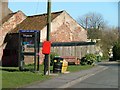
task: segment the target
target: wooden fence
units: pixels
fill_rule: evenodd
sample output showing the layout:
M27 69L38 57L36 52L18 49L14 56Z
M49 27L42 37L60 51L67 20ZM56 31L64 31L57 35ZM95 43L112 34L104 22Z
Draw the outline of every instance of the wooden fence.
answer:
M51 54L53 52L61 56L75 56L81 59L83 57L88 53L94 53L92 54L96 53L95 47L95 43L93 42L60 42L58 43L52 43Z
M74 56L80 59L83 57L88 53L94 53L92 54L96 53L95 47L95 45L96 47L95 42L55 42L51 44L51 53L55 53L59 55L60 56ZM42 42L40 45L40 63L42 64L44 60L44 55L42 53ZM33 60L29 58L28 60L28 56L27 56L25 61L28 63L31 63L32 61ZM29 46L32 47L34 46Z

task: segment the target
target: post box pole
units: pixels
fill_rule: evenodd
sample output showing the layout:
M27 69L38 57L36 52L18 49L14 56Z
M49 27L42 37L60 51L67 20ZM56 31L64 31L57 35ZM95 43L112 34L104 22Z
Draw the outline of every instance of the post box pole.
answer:
M50 40L50 31L51 31L51 0L48 0L48 3L47 3L48 5L47 5L47 39L46 40L49 41ZM45 54L45 60L44 60L45 63L44 63L44 66L45 66L44 69L45 72L44 72L44 75L46 75L46 70L48 70L48 75L50 74L50 60L49 60L49 54ZM46 64L46 63L48 63ZM46 65L46 66L45 65Z

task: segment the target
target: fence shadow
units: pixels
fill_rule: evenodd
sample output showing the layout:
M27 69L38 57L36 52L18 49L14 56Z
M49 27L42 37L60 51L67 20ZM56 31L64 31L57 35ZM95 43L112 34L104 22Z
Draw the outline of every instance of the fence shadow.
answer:
M17 69L7 69L3 68L1 69L0 67L0 70L4 71L13 72L19 72L19 70Z

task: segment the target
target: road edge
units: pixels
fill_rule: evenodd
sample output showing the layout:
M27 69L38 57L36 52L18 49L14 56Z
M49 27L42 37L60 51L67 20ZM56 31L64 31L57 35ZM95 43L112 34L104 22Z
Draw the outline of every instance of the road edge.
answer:
M98 73L100 73L100 72L105 70L109 68L108 67L102 66L100 67L102 68L100 68L93 73L93 72L88 73L85 75L81 77L71 81L72 82L68 82L68 83L63 85L57 88L67 88L73 85L77 84L77 83L82 81Z

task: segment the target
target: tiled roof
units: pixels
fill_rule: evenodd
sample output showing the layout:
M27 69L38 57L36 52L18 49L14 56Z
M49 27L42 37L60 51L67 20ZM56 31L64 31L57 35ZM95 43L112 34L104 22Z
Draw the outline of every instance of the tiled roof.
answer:
M42 14L40 15L28 16L23 22L18 25L17 26L15 29L10 32L11 33L17 33L19 29L20 30L42 30L47 24L47 14ZM60 12L55 12L51 13L51 21L61 14L63 11L58 11Z

